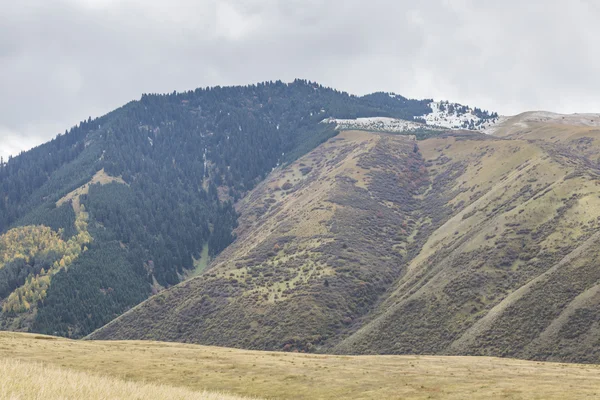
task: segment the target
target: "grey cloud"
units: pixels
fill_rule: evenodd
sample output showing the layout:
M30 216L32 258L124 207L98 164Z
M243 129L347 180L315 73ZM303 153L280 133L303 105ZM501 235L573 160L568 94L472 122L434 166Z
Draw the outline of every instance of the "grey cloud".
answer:
M305 78L357 94L379 90L394 91L410 97L449 99L511 114L532 109L544 109L561 112L600 112L600 81L595 77L600 65L600 51L595 43L600 34L600 8L596 2L579 0L542 1L432 0L419 1L349 0L176 0L167 2L154 0L24 0L18 3L0 0L0 155L14 153L44 141L88 116L98 116L146 93L193 89L200 86L242 84L266 80Z

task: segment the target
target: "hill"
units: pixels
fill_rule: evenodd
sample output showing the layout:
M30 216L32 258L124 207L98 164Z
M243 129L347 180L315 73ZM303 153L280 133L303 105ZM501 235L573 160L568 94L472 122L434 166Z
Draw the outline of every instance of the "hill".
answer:
M600 384L600 371L597 366L532 362L484 357L400 356L341 356L262 352L172 343L77 341L45 336L9 333L0 333L0 371L43 371L44 373L19 376L19 381L51 386L49 379L69 379L71 383L81 383L92 390L98 385L110 385L110 390L156 390L150 394L156 396L166 391L170 398L206 398L197 392L210 391L234 393L238 395L285 399L372 399L391 398L414 399L492 399L497 398L520 399L576 399L597 397ZM0 387L7 382L4 378L0 383ZM20 398L29 398L22 394Z
M358 97L303 80L290 83L270 82L240 87L215 87L165 95L148 94L100 118L89 118L51 141L0 164L0 315L0 328L76 337L84 336L150 296L199 272L234 239L237 215L233 205L277 166L289 163L337 133L335 124L321 122L328 118L384 117L412 120L431 112L430 100L410 100L401 96L379 93Z
M410 237L416 224L412 217L418 202L415 197L423 193L428 182L423 159L417 150L415 137L354 131L345 131L287 167L273 173L239 204L240 218L236 241L217 258L205 273L161 294L94 334L95 338L158 339L260 349L315 350L371 310L379 298L400 275L402 262L411 250Z
M237 205L240 214L237 240L219 256L205 273L157 295L91 335L95 339L146 339L179 341L259 349L328 352L350 354L447 354L507 356L532 359L598 363L598 285L600 274L597 268L600 215L598 156L599 130L592 118L542 118L526 114L499 123L494 136L465 131L439 132L421 139L378 132L346 131L284 168L273 173Z
M436 138L423 142L421 148L434 176L448 171L449 167L462 168L447 199L448 207L463 205L432 233L417 256L407 264L406 271L369 322L334 348L336 352L380 352L494 355L534 359L591 362L597 363L600 358L593 344L597 341L597 318L589 312L596 307L598 223L598 166L592 158L598 153L598 128L575 125L556 125L550 121L522 125L504 139L491 138L480 144L452 139Z

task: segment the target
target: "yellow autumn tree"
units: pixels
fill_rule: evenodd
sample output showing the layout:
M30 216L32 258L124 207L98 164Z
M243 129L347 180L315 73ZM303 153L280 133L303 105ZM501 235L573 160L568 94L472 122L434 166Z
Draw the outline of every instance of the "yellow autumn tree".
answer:
M2 306L3 312L20 313L30 311L38 302L44 300L53 275L72 264L79 256L82 251L87 251L87 245L93 240L87 229L87 213L81 211L76 218L75 224L78 234L67 241L62 240L62 231L56 232L45 226L26 226L13 229L0 236L0 269L8 262L22 257L28 262L38 254L52 251L62 255L60 261L54 262L52 267L47 270L42 269L39 274L35 276L31 275L27 278L25 284L11 293Z

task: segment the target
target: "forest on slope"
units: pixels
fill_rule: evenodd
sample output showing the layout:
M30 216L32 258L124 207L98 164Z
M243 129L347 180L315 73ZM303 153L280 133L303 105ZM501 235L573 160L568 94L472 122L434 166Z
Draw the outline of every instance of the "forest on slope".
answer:
M285 168L272 174L238 204L240 214L237 240L217 258L207 272L159 294L89 336L93 339L153 339L258 349L347 354L435 354L500 356L541 360L600 363L598 308L600 304L600 271L597 266L600 246L600 216L599 119L575 120L560 116L539 118L526 114L508 120L491 135L460 131L442 133L424 140L375 132L343 132Z
M356 97L302 79L289 84L278 81L238 87L216 87L163 95L148 94L100 118L89 118L49 142L0 163L0 252L4 255L0 263L0 327L4 329L32 331L78 338L90 333L154 293L180 282L199 268L203 252L214 258L233 241L238 216L233 205L276 167L293 161L337 133L335 125L319 123L326 118L348 118L380 116L412 120L430 112L429 100L413 100L381 93Z

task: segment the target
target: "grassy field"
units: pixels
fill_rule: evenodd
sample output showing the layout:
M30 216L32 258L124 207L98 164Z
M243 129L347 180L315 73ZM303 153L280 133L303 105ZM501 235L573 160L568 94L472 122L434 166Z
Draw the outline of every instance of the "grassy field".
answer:
M336 356L252 351L172 343L76 341L30 334L0 333L0 363L2 398L71 398L67 394L36 396L38 388L47 387L51 395L57 382L68 378L74 384L89 385L90 390L103 387L122 391L128 395L117 398L126 398L150 390L155 396L142 396L137 398L165 398L161 393L170 390L168 398L202 398L204 391L273 399L417 399L579 399L600 397L600 366L547 363L480 357L406 356ZM11 397L7 389L13 385L27 385L27 393ZM17 373L18 379L4 379ZM107 394L103 398L116 398Z
M81 211L80 202L80 198L81 196L89 193L89 189L91 185L98 184L104 185L113 182L124 184L126 184L124 180L120 177L112 177L105 173L104 168L95 174L89 182L78 188L65 196L59 200L56 204L57 207L59 207L65 203L71 201L74 209L77 214Z
M98 376L93 374L55 367L10 360L0 360L0 399L23 400L44 399L59 399L63 400L74 399L98 400L103 399L137 399L141 400L162 399L185 400L242 400L247 398L208 392L198 392L187 389L146 383L126 381L115 378Z

